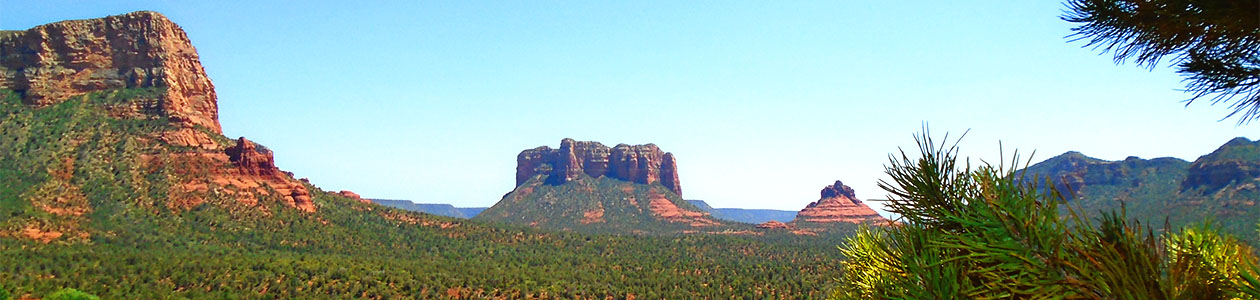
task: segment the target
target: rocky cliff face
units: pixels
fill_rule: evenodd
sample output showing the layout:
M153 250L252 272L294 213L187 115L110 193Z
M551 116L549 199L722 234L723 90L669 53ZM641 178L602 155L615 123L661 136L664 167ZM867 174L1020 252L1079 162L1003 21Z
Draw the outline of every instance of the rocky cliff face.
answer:
M659 183L681 196L681 191L675 158L672 153L663 152L655 144L637 145L633 146L622 144L609 148L598 142L578 141L566 138L562 140L559 150L544 146L522 151L518 156L516 179L518 187L536 175L547 175L547 183L557 185L578 179L581 174L596 178L603 176L610 178L644 184Z
M167 206L178 209L197 205L212 197L226 196L244 203L256 203L261 199L274 199L307 212L315 211L309 191L303 184L275 166L272 153L243 138L233 141L223 137L217 114L217 96L188 37L180 27L158 13L142 11L96 19L66 21L38 26L24 31L0 32L0 90L12 90L30 111L39 111L91 93L118 95L115 102L106 103L84 102L94 109L107 112L108 118L162 123L154 129L139 129L126 132L127 137L150 149L134 163L150 171L173 169Z
M0 88L16 91L26 104L38 107L48 106L86 93L111 89L157 87L164 88L165 92L152 103L137 110L169 119L180 128L164 135L163 140L182 146L213 146L209 137L193 128L199 126L214 132L222 132L217 117L216 94L199 61L197 53L182 29L158 13L141 11L98 19L64 21L35 27L24 31L0 35Z
M1197 190L1203 193L1212 193L1233 183L1244 184L1251 182L1260 182L1260 141L1254 142L1240 136L1228 142L1210 154L1201 157L1190 164L1185 181L1181 185L1181 190L1185 192L1193 190Z
M856 199L853 189L845 185L840 180L822 189L820 200L810 204L799 212L793 223L807 222L822 223L835 223L839 222L858 223L886 220L861 201Z
M1071 151L1029 167L1026 173L1017 173L1027 176L1026 180L1032 180L1035 176L1039 185L1045 180L1051 180L1059 191L1069 198L1073 196L1085 196L1082 191L1085 187L1092 186L1097 187L1106 186L1124 189L1152 185L1175 184L1185 178L1188 162L1175 158L1142 159L1137 157L1129 157L1122 161L1106 161L1086 156L1078 152Z
M1026 180L1038 179L1032 183L1044 186L1048 180L1071 202L1070 207L1084 218L1093 218L1102 213L1124 211L1128 218L1151 224L1167 224L1173 228L1202 223L1209 218L1224 232L1239 237L1255 237L1255 222L1260 211L1256 205L1260 197L1260 143L1243 138L1235 138L1211 153L1200 157L1192 163L1176 158L1143 159L1131 157L1118 161L1109 161L1091 158L1077 152L1068 152L1015 172ZM1060 205L1062 213L1067 213L1067 208Z
M257 190L265 184L277 193L284 203L298 208L304 211L311 212L316 211L309 192L303 185L292 179L291 175L277 168L274 164L273 153L267 150L257 148L256 144L240 136L235 146L227 148L225 152L231 163L237 168L223 172L219 172L215 175L228 175L239 180L231 183L246 183L239 187ZM357 194L350 193L347 195L344 190L342 194L351 197L358 198Z

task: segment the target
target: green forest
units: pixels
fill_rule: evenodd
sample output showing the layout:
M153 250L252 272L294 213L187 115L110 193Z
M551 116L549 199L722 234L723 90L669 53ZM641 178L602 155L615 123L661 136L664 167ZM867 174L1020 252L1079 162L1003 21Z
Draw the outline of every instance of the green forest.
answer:
M167 205L163 196L180 176L198 176L197 172L177 169L179 164L141 164L142 156L185 151L150 138L170 125L159 117L112 117L111 108L143 107L160 89L121 89L90 94L41 109L29 109L12 91L1 94L0 113L10 116L0 121L0 152L0 171L5 179L0 187L0 224L8 238L0 238L0 284L13 297L43 297L68 288L109 299L219 298L237 299L340 298L615 298L674 299L699 298L758 298L781 299L823 296L836 284L839 237L803 237L773 231L762 236L707 235L626 236L559 232L428 215L363 203L308 186L319 213L303 213L272 199L251 207L221 195L211 195L206 202L186 209ZM66 234L48 243L20 237L26 229ZM81 213L49 213L48 207ZM219 143L232 143L220 136Z

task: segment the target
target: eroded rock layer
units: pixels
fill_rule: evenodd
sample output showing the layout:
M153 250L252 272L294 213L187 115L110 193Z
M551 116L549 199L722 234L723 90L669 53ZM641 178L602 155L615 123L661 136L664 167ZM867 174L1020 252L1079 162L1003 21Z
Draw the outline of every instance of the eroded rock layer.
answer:
M825 187L821 192L821 199L810 204L798 213L794 223L804 222L827 223L843 222L854 223L860 223L886 220L861 201L856 199L853 189L845 185L841 181L837 181L832 185Z
M18 92L25 104L42 107L91 92L120 88L165 87L154 108L156 112L183 127L201 126L213 132L220 132L214 86L205 74L196 51L182 29L158 13L142 11L96 19L64 21L39 26L23 31L0 34L0 89L8 89ZM186 142L206 142L206 138Z
M1181 192L1197 190L1201 193L1214 193L1231 184L1245 185L1249 182L1260 182L1260 140L1253 142L1241 136L1228 142L1210 154L1201 157L1189 165L1186 178L1181 184Z
M22 31L0 31L0 89L13 91L25 106L35 110L44 109L90 93L106 93L124 100L114 103L90 103L110 118L155 121L168 125L149 131L130 132L139 143L163 150L141 155L138 164L149 170L173 169L173 186L166 197L167 205L174 209L185 209L206 202L210 197L223 196L245 203L256 203L261 199L274 199L307 212L315 211L308 189L290 174L277 168L271 152L242 137L234 142L223 137L217 114L217 97L212 83L205 73L195 49L182 29L162 15L154 12L142 11L96 19L65 21L38 26Z
M545 146L524 150L518 156L516 179L518 187L536 175L548 175L547 182L551 184L561 184L577 179L582 174L597 178L601 176L643 184L659 183L681 196L681 191L675 156L671 153L662 152L655 144L638 145L634 146L623 144L610 148L600 143L591 141L577 141L567 138L562 140L560 148L555 149Z

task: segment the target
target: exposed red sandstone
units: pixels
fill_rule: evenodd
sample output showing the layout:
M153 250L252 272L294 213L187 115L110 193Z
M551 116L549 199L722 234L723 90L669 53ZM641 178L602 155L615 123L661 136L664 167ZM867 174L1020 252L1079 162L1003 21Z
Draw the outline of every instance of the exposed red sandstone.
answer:
M517 174L517 187L536 175L548 175L547 182L551 184L561 184L577 179L583 174L596 178L602 176L643 184L659 183L681 196L681 191L677 168L676 159L673 154L664 152L654 144L638 145L634 146L623 144L610 148L598 142L586 141L577 141L567 138L562 140L560 148L555 149L545 146L524 150L518 155Z
M360 195L351 191L346 190L342 190L337 193L337 194L349 198L356 200L362 203L369 204L373 203L372 202L371 200L362 198Z
M177 129L162 135L163 141L180 146L215 146L209 136L195 129L198 125L214 133L222 132L217 117L217 102L213 84L205 74L196 51L181 28L158 13L142 11L96 19L64 21L35 27L27 30L0 35L0 89L14 90L21 96L24 103L37 107L52 105L83 94L117 88L135 88L156 87L165 89L152 103L139 102L132 110L137 113L169 118Z
M583 217L581 221L580 219L581 224L585 224L600 223L604 222L603 218L605 211L601 203L596 209L587 211L583 213Z
M826 223L842 222L859 223L887 220L856 198L852 189L838 180L832 185L825 187L821 192L821 199L808 205L798 213L793 223L805 222Z
M650 201L649 204L649 210L656 216L670 222L679 223L686 223L693 227L699 227L719 225L715 220L709 217L709 213L681 209L665 196L652 190L649 194Z
M172 167L180 184L170 189L168 206L174 208L189 207L202 203L212 194L225 194L243 203L256 203L260 197L272 197L306 212L315 211L308 189L290 174L275 167L272 154L241 137L234 145L221 144L211 138L222 134L218 118L216 92L199 61L199 57L183 29L156 12L142 11L96 19L66 21L43 25L26 30L0 33L0 88L16 91L24 103L36 109L53 105L84 94L124 88L157 88L157 94L134 99L127 105L106 108L110 116L123 119L161 119L170 121L173 128L151 137L171 145L190 148L173 148L169 155L143 155L147 168Z
M782 222L772 220L761 224L754 226L759 229L788 229L792 227Z
M227 148L224 152L235 168L215 175L226 175L236 177L234 181L229 181L233 185L238 185L243 188L251 188L257 191L265 185L276 191L284 203L296 207L301 210L309 212L315 211L309 191L301 183L294 179L287 173L275 167L273 153L269 151L257 148L255 144L241 136L235 146Z

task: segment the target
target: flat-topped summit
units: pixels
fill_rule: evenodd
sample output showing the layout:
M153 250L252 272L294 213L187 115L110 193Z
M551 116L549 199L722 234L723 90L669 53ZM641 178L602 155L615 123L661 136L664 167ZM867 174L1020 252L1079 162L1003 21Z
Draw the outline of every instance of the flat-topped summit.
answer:
M544 228L603 233L663 234L708 230L725 225L705 211L682 199L675 157L653 144L635 145L620 144L611 148L594 141L578 141L566 138L562 140L559 150L544 146L522 151L517 158L517 186L492 207L477 215L474 219L527 225Z
M604 177L643 184L659 183L680 196L681 189L678 177L676 159L672 153L665 152L653 144L635 145L619 144L610 148L598 142L588 141L576 141L565 137L561 142L559 150L544 146L522 151L517 158L516 185L520 186L533 177L539 175L548 175L547 184L559 185L574 180L581 174L595 178Z

